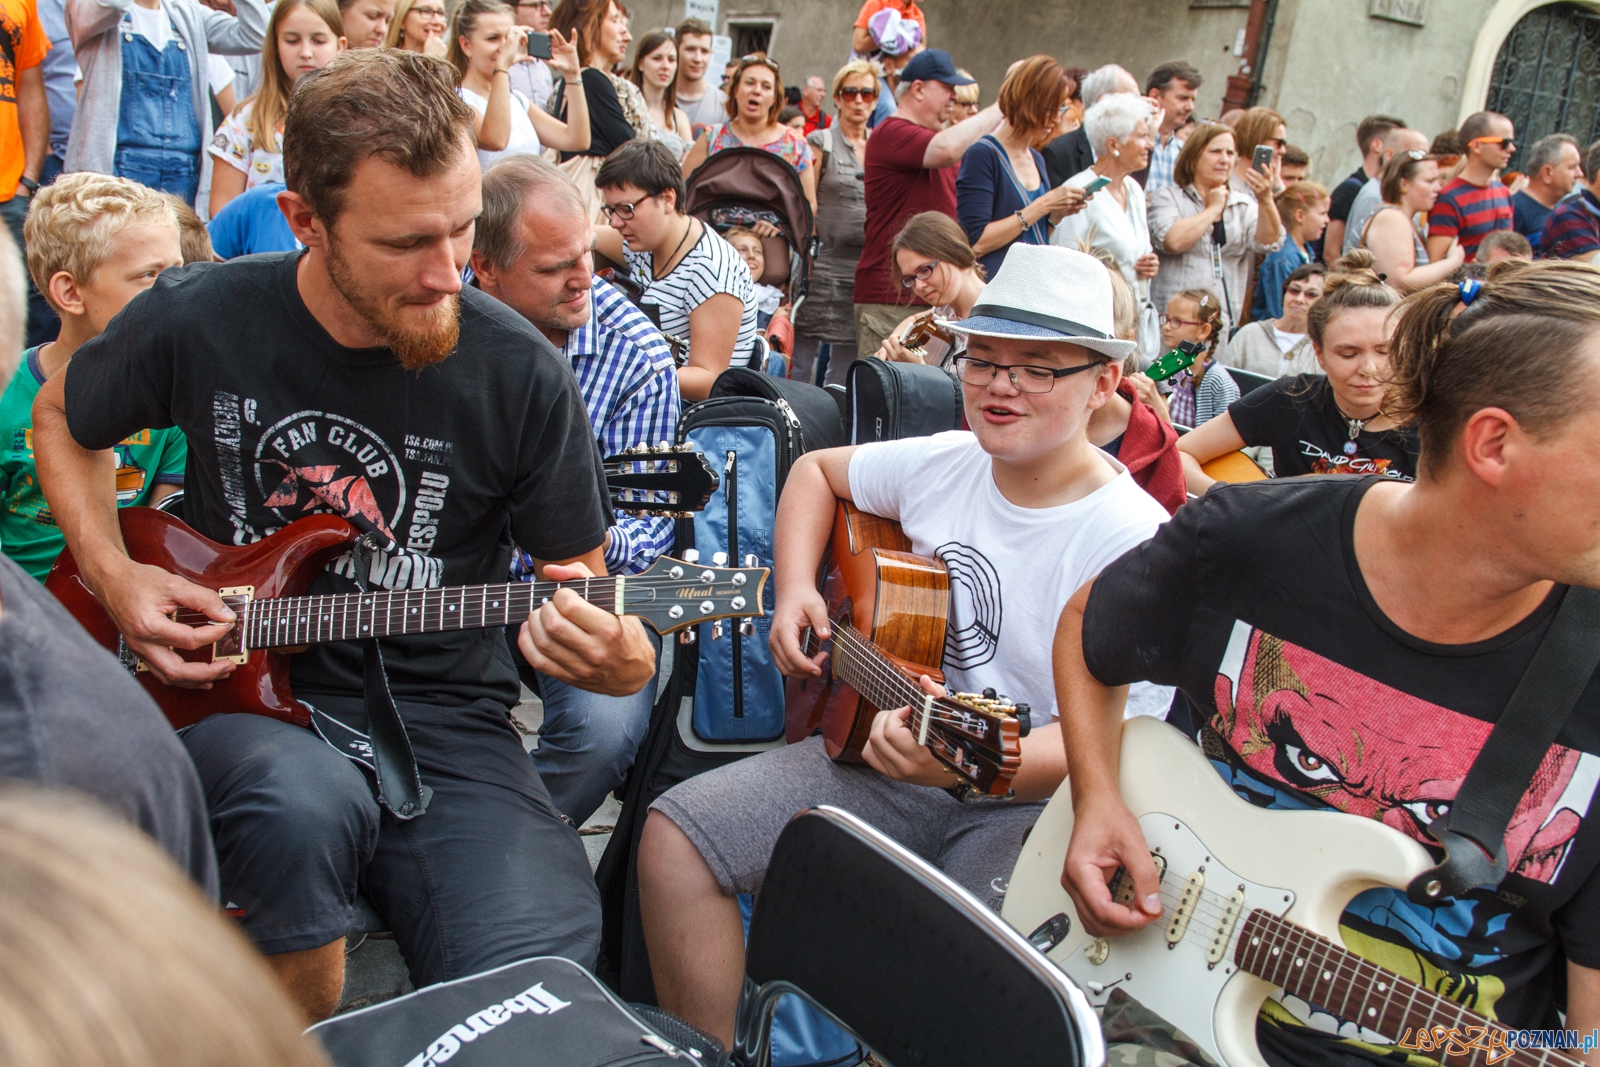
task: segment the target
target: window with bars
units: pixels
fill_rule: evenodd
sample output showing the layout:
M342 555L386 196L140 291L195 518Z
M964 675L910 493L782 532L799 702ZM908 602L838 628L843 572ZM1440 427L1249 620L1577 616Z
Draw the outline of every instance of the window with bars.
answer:
M1485 106L1508 116L1515 126L1519 148L1508 168L1518 169L1526 146L1549 134L1559 132L1571 133L1584 146L1600 138L1600 12L1574 3L1558 3L1537 8L1520 19L1499 49Z

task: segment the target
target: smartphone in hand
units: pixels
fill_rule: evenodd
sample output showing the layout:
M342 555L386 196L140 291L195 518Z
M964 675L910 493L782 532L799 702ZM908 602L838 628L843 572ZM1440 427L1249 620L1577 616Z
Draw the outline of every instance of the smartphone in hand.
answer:
M529 57L548 60L552 57L549 33L529 32L525 39L526 53Z
M1269 145L1264 144L1256 146L1253 153L1251 167L1259 173L1266 174L1274 158L1274 148Z
M1086 186L1082 189L1086 199L1093 196L1104 187L1110 184L1110 179L1103 176L1098 176Z

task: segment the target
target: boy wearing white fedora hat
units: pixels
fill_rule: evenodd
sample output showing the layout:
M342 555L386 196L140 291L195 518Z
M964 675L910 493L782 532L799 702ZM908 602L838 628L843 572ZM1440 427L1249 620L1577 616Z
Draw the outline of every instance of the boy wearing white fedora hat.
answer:
M792 469L779 507L775 548L776 602L770 641L780 669L796 678L820 674L822 657L806 658L798 642L807 625L826 638L830 622L814 579L830 536L837 499L900 523L917 553L944 559L951 579L951 614L943 667L950 688L975 692L990 687L1032 706L1033 729L1024 742L1012 803L964 803L947 791L958 782L906 728L907 708L879 713L863 766L831 763L818 736L684 781L653 804L639 851L644 926L660 1005L728 1041L744 973L742 931L735 894L757 890L779 832L796 811L827 803L851 810L928 859L995 908L1027 829L1067 773L1050 674L1055 624L1072 593L1125 551L1147 540L1168 515L1117 462L1085 438L1090 415L1114 393L1133 342L1115 339L1111 286L1105 266L1087 254L1054 246L1016 245L967 318L943 325L968 336L967 352L955 361L972 430L808 453Z

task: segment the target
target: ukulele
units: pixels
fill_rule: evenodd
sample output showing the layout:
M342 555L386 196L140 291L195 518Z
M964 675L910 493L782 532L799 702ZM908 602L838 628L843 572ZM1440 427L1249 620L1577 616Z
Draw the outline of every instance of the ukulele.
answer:
M1266 1067L1255 1043L1257 1014L1268 995L1279 988L1358 1027L1451 1066L1577 1067L1579 1061L1551 1049L1519 1049L1504 1027L1427 988L1382 968L1342 947L1338 921L1351 897L1373 886L1403 888L1435 863L1418 842L1376 820L1331 810L1274 811L1256 807L1234 794L1193 740L1154 718L1137 717L1122 724L1120 793L1145 835L1158 871L1163 915L1138 931L1110 938L1090 937L1060 881L1073 826L1070 784L1064 781L1030 833L1010 880L1002 915L1103 1006L1111 990L1118 987L1189 1035L1209 1056L1228 1067ZM1134 896L1130 878L1120 869L1108 885L1114 899L1129 905Z
M688 551L684 560L661 557L645 573L578 579L301 596L328 562L355 546L359 532L342 518L325 514L306 517L253 544L233 548L212 542L170 515L152 508L132 507L118 510L123 539L132 560L159 567L217 592L238 617L233 629L209 648L178 651L186 661L229 660L238 666L208 691L167 686L156 679L125 644L112 621L83 582L70 550L63 550L44 583L94 639L114 653L139 679L177 729L219 712L245 712L271 716L303 726L310 723L310 710L291 695L289 654L311 644L516 625L563 587L617 616L636 616L662 635L713 619L761 617L767 569L754 566L755 556L746 556L744 567L728 569L720 553L714 567L702 567ZM201 613L181 608L173 619L200 627L210 622Z
M808 657L826 649L831 653L821 676L786 681L786 739L793 744L820 730L829 756L836 761L859 763L878 711L910 706L908 726L935 757L979 791L1005 797L1021 763L1020 738L1028 732L1027 705L1015 705L987 689L984 694L957 693L933 698L917 684L921 674L943 683L942 660L949 607L948 573L940 560L915 555L898 523L861 512L849 502L839 501L822 590L833 622L831 639L823 642L808 628L801 641Z

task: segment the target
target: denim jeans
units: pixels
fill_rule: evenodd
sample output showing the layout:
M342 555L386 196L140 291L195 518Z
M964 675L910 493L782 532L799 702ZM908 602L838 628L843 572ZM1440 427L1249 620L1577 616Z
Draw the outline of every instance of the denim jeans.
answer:
M537 749L532 753L533 764L557 808L580 826L599 808L606 795L623 783L647 730L657 688L654 679L632 696L611 697L578 689L540 672L538 678L544 713ZM647 630L654 645L659 665L661 639Z

